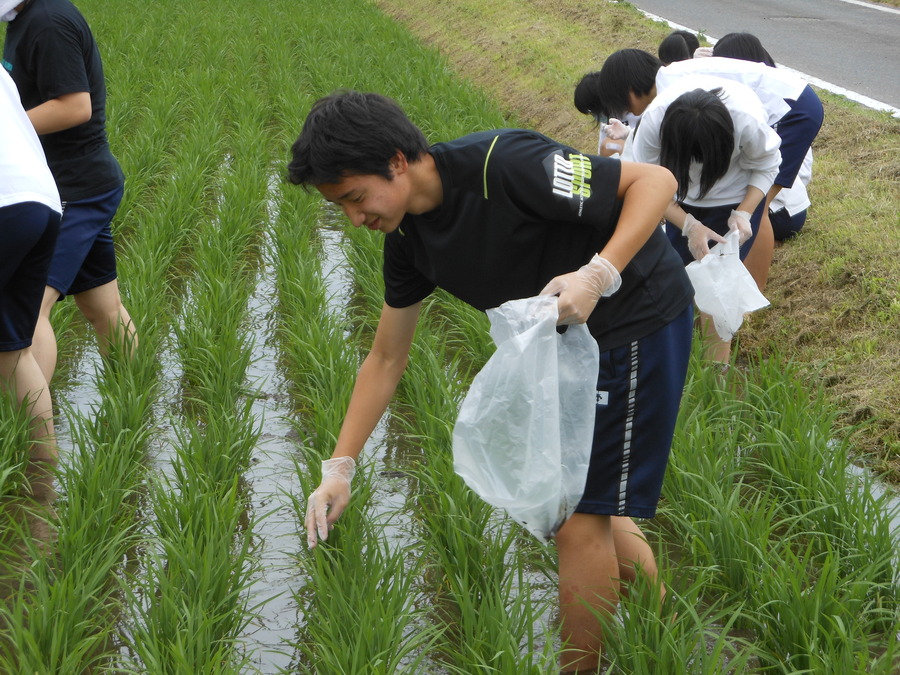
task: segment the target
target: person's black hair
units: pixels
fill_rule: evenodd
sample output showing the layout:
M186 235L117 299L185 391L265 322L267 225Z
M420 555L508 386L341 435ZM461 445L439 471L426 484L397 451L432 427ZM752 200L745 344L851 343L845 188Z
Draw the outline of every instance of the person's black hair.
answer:
M584 76L575 89L574 102L577 109L584 114L590 114L597 120L602 122L611 117L621 118L629 109L630 105L629 93L633 92L637 95L646 95L653 89L657 72L664 64L655 56L640 49L624 49L613 53L605 61L600 71L595 71Z
M584 75L576 86L574 93L574 104L577 110L584 114L591 115L597 124L605 123L609 117L593 110L598 106L600 71L594 71Z
M699 48L700 44L697 36L689 31L683 30L675 30L662 40L658 48L658 54L659 58L663 63L667 64L692 58L694 51Z
M678 182L676 201L682 201L686 198L690 185L690 169L692 161L702 164L698 197L702 198L728 170L734 148L734 123L722 99L724 93L720 87L708 92L699 88L677 97L667 108L660 127L660 164L670 170Z
M392 175L389 163L399 149L411 163L428 151L428 143L420 129L413 124L395 101L380 94L345 90L340 90L322 98L314 103L292 148L292 159L288 166L288 180L294 184L312 186L338 182L348 175L379 175L391 181Z
M775 61L763 46L758 37L750 33L738 32L731 32L719 39L713 49L713 56L724 57L763 63L771 67L776 67Z

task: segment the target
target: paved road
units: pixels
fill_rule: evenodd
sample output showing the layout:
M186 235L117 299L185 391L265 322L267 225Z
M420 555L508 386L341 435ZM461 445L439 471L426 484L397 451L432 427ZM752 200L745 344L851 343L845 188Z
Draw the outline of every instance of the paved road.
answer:
M751 32L758 36L777 63L809 75L813 84L829 83L900 110L900 9L850 0L634 0L633 4L642 10L713 38L735 31Z

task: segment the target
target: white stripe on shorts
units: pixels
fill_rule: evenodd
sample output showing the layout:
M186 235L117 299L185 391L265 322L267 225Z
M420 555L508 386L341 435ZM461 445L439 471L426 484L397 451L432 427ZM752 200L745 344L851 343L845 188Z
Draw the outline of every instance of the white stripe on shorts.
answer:
M629 388L626 415L622 462L622 469L620 481L618 508L619 515L624 515L630 466L630 455L635 409L638 367L638 342L634 340L631 344L630 373L629 378Z

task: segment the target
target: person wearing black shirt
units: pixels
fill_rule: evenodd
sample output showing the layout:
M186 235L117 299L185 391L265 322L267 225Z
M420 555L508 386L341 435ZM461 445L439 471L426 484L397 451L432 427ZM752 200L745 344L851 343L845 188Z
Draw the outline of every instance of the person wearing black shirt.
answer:
M99 50L85 18L69 0L25 0L3 15L8 22L2 62L17 86L22 102L40 139L65 208L34 338L34 354L49 383L56 368L57 348L49 314L57 301L69 294L97 332L101 352L106 353L112 343L131 351L136 345L135 328L119 294L114 247L110 225L124 193L124 176L108 145L106 133L106 88Z
M692 332L692 288L681 263L658 224L676 189L674 178L665 168L582 154L533 131L512 129L479 132L430 147L421 132L394 102L380 95L345 91L320 99L313 107L294 146L288 177L293 183L315 188L328 200L341 207L352 225L385 233L384 260L385 301L371 351L361 367L332 458L323 462L323 481L309 498L306 520L309 547L323 539L348 502L356 458L387 407L404 369L423 300L438 286L480 310L495 307L508 300L541 294L558 295L559 324L587 323L600 348L595 436L587 483L582 501L557 534L564 672L595 671L601 650L599 615L615 611L621 580L634 579L636 567L654 579L658 573L653 553L632 518L655 515L686 372Z

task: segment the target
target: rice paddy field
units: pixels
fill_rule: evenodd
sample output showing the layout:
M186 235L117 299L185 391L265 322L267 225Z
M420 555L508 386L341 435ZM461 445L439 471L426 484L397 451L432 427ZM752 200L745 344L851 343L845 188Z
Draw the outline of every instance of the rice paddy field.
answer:
M359 363L368 348L381 305L380 237L350 228L316 196L284 182L289 149L313 100L342 86L380 92L395 98L434 141L480 129L513 125L517 121L367 0L323 4L306 0L270 0L266 3L78 0L102 48L109 90L109 136L129 181L116 222L120 285L140 336L135 357L99 359L91 333L70 301L54 310L61 360L53 386L61 455L51 507L23 499L27 475L27 418L5 398L0 406L0 673L240 674L553 674L558 658L555 553L478 499L453 472L450 441L455 414L470 381L492 352L485 316L439 293L430 298L396 400L368 446L354 482L354 499L325 544L307 552L302 525L307 494L318 484L320 460L330 456ZM808 673L900 673L900 589L897 576L898 503L892 492L849 464L851 450L825 397L797 376L792 363L770 357L723 377L693 362L659 515L647 528L670 593L661 611L655 589L634 584L609 629L603 672L643 674Z

